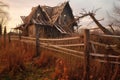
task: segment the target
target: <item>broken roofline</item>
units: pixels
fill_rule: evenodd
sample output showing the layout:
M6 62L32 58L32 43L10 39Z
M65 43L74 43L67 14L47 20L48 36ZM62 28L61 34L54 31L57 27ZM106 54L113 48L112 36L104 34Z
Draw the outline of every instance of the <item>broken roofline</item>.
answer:
M73 18L72 24L74 24L73 21L74 23L74 18L71 7L70 8L69 1L62 3L61 5L52 7L48 6L42 6L38 5L37 7L33 7L30 13L27 17L23 16L21 16L21 18L23 21L25 25L24 28L28 27L29 24L36 24L36 23L41 25L48 26L52 26L56 27L58 31L59 31L63 34L67 34L68 32L71 33L72 32L69 28L67 29L63 28L61 24L60 26L57 21L60 17L60 14L61 16L63 12L64 14L64 10L69 10L68 14L71 14L72 19L71 17L72 20ZM67 24L63 26L69 27L71 25L66 25L71 23L67 23ZM40 14L39 16L37 15Z
M33 16L36 13L36 10L39 8L40 8L45 14L49 21L49 23L52 25L56 22L60 15L63 11L67 3L70 1L67 1L58 6L51 7L50 6L41 6L39 5L37 7L33 7L32 10L28 16L24 18L21 17L21 18L23 20L24 23L28 23L29 24L33 17ZM62 7L62 9L59 11L59 14L58 11L56 11L58 13L55 15L55 13L52 13L52 15L49 15L47 11L47 8L51 8L55 10L55 9L60 9L60 7ZM70 6L70 9L72 10ZM46 9L45 9L46 8ZM53 11L52 11L53 12ZM55 12L55 11L54 11ZM57 17L56 17L57 16Z

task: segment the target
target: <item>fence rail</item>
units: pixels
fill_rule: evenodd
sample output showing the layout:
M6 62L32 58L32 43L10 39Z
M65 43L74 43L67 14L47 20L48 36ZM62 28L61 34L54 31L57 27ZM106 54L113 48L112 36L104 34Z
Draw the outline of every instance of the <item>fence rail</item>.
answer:
M63 50L61 51L63 52L67 52L81 54L78 56L83 56L84 54L84 52L80 52L80 51L73 50L66 48L63 47L78 47L79 46L84 47L84 43L79 44L81 43L75 44L65 44L59 45L55 44L57 45L53 44L55 45L48 43L40 42L40 47L48 48L54 51L56 49L56 51L59 50ZM39 38L39 41L45 41L43 40L48 41L64 41L78 39L81 37L70 37L68 38L64 38L58 39L60 38L56 39L53 39ZM23 42L30 43L34 43L35 45L35 42L36 38L27 37L21 36L21 41ZM91 44L103 47L109 47L107 46L114 48L118 45L110 45L97 42L93 41L90 41ZM105 56L105 54L94 53L90 53L90 56L95 57L100 57L104 58ZM116 59L120 58L120 56L114 55L106 55L110 58L116 58ZM19 36L11 36L11 40L19 40ZM55 49L53 49L54 47ZM60 51L58 51L60 52L62 52Z
M120 38L120 36L114 35L106 35L102 34L104 35L94 34L90 34L92 35L104 37L116 38Z
M84 43L77 43L61 44L57 44L57 42L61 42L61 41L65 42L75 40L80 40L80 36L74 37L63 38L55 39L39 38L38 37L34 38L21 36L12 36L8 37L11 39L8 41L13 40L19 40L23 42L30 43L32 43L36 45L37 50L41 47L47 49L58 52L63 54L70 55L74 57L81 58L85 59L85 71L88 72L84 75L85 79L85 80L89 80L90 74L89 75L90 62L90 58L93 57L99 62L105 63L108 62L112 64L115 64L120 65L120 62L118 61L114 61L117 59L118 60L120 59L120 55L119 54L115 55L109 54L101 54L96 52L96 47L95 49L94 45L96 46L100 46L106 48L111 47L113 49L117 47L117 44L113 45L112 44L110 45L98 42L97 42L90 40L90 35L93 35L93 34L91 34L90 34L89 30L85 30L84 33ZM68 47L83 47L84 51L80 51L79 49L79 51L67 48ZM97 35L97 36L107 37L116 38L120 38L120 36L106 35ZM94 52L95 53L90 52L90 47L92 47L92 48ZM106 57L111 59L111 61L110 61L107 59L105 60ZM52 44L51 42L53 42L56 41L56 44ZM48 41L46 42L43 41ZM39 45L40 47L37 46ZM94 35L95 35L97 34L94 34ZM113 60L114 58L115 60Z
M90 43L98 46L105 47L105 48L108 47L114 48L118 45L110 45L98 42L92 41L90 41Z
M62 47L66 47L67 45L67 47L76 46L84 46L84 44L75 44L61 45L54 45L47 43L40 43L40 46L43 47L51 47L59 49L64 50L63 52L67 51L70 52L71 52L71 51L75 53L79 53L83 55L85 54L82 52L77 51L69 49L64 48ZM94 53L90 53L90 56L96 57L100 57L104 58L105 56L105 54ZM27 40L21 40L22 42L31 43L35 44L35 41L31 41L31 39ZM120 58L119 56L113 55L106 55L110 58ZM18 37L15 38L17 39L13 38L12 40L18 40ZM104 47L106 47L105 43L104 46L102 45Z
M61 41L72 40L79 39L79 37L70 37L66 38L60 38L56 39L58 38L52 39L40 38L38 39L41 41Z

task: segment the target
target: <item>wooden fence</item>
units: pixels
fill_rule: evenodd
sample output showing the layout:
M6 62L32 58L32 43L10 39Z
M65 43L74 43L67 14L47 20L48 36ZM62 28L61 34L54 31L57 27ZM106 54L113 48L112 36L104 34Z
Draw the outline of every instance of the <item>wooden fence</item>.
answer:
M108 62L111 64L116 64L120 65L120 61L119 63L120 56L119 54L115 55L111 54L103 54L97 53L95 46L98 46L106 48L107 50L112 49L117 49L117 44L111 45L113 44L105 44L95 41L91 40L91 35L94 35L99 37L99 36L103 37L120 38L120 36L106 35L100 35L90 34L90 31L87 29L85 29L84 32L83 38L80 38L80 36L74 37L63 38L57 39L52 39L38 38L34 38L21 36L19 35L20 36L15 36L9 35L9 41L11 42L13 40L19 40L23 42L36 44L36 56L40 55L39 51L40 47L61 53L68 55L70 55L74 57L81 58L83 58L85 62L84 63L85 68L85 72L84 76L85 80L89 80L90 74L89 76L90 68L90 57L93 57L99 62L105 63ZM75 50L67 47L83 47L84 50L83 51L79 50ZM90 52L90 49L94 50L92 51L94 52ZM108 59L109 57L110 59L110 60ZM119 53L119 48L118 51ZM116 60L118 60L117 62Z

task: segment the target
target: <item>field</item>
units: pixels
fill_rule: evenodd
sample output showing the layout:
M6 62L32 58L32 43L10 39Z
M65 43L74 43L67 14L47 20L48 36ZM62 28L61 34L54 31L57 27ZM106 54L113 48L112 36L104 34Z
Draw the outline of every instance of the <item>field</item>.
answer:
M37 57L35 56L36 50L35 52L36 48L32 43L27 43L16 40L11 41L11 43L8 42L8 39L6 39L6 44L4 38L1 37L0 40L0 80L85 80L85 73L84 68L85 70L84 59L82 58L77 58L70 55L68 55L54 51L43 48L40 49L41 55ZM120 78L120 65L118 64L112 64L108 62L105 63L99 62L93 57L91 57L90 60L90 80L119 80ZM99 52L106 52L100 48ZM73 48L71 49L77 49L78 51L78 48ZM80 42L82 42L81 39ZM83 49L81 48L79 48L79 49ZM107 40L102 40L105 41ZM72 41L75 42L77 41ZM120 60L115 60L118 61ZM109 54L109 51L108 52Z
M108 2L107 1L97 0L91 3L91 1L79 0L74 1L70 0L54 0L50 1L46 0L31 0L33 1L25 0L10 0L6 1L2 0L4 1L0 1L0 80L120 80L120 22L120 10L119 1L117 0L116 1L112 0ZM103 9L97 14L98 9ZM57 2L59 4L54 6ZM99 22L103 20L105 22ZM107 9L107 14L106 12Z

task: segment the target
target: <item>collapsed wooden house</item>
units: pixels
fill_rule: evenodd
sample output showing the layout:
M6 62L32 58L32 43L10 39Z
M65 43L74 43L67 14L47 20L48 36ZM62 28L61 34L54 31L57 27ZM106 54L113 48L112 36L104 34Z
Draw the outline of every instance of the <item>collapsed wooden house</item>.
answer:
M74 34L74 26L78 25L76 24L78 23L74 22L75 20L73 15L72 10L70 6L68 1L66 2L65 2L58 6L53 7L47 6L40 6L40 5L36 7L33 7L30 14L29 15L25 17L26 16L21 16L21 18L23 22L23 24L18 27L15 28L21 30L23 35L27 36L31 36L34 37L36 33L36 27L39 27L40 38L41 37L61 37L72 34L73 32ZM36 24L40 24L38 25L36 26Z

